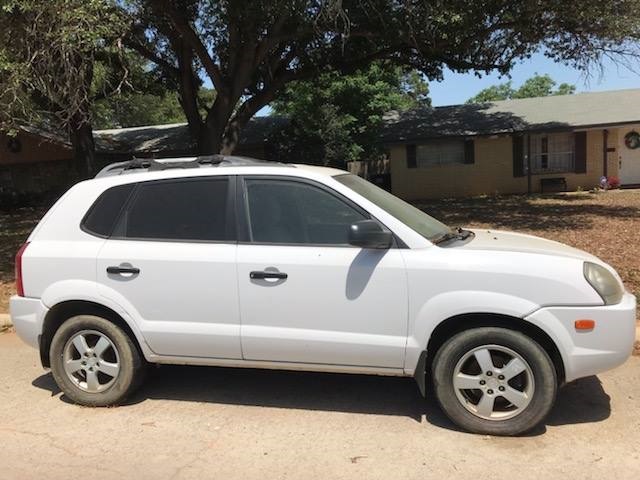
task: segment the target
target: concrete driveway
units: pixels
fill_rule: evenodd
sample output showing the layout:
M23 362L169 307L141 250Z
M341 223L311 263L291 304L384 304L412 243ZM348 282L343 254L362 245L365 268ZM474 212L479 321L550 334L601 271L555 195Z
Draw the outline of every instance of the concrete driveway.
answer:
M564 388L546 425L525 438L501 438L471 435L457 431L430 400L424 403L411 379L192 367L164 367L155 369L146 385L128 405L116 408L92 409L72 405L61 396L50 374L41 369L36 351L24 346L14 333L0 334L0 479L58 478L73 479L131 478L300 479L366 478L371 479L451 478L482 479L601 478L630 479L640 476L640 357L632 357L624 366L600 376L583 379Z

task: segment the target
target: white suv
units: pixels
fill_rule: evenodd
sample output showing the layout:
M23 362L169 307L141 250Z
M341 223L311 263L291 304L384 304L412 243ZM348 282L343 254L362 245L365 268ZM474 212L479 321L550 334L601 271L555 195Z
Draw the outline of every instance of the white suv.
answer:
M339 170L309 166L270 164L248 159L215 156L187 160L126 162L107 167L95 179L76 184L47 213L16 256L18 294L11 299L11 316L20 338L39 349L42 361L67 397L83 405L102 406L119 403L141 383L147 363L292 369L415 377L422 394L429 384L444 411L458 425L470 431L503 435L523 433L540 423L553 406L558 385L621 365L631 353L635 329L635 297L625 291L617 272L596 257L562 244L518 233L451 228L362 179Z

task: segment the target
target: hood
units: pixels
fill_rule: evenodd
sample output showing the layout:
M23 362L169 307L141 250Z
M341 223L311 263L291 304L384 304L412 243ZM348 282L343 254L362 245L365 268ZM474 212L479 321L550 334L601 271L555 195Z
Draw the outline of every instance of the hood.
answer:
M470 241L460 246L460 248L475 250L482 250L503 251L531 253L575 258L581 260L594 262L599 264L602 263L598 258L586 252L555 241L545 239L535 236L511 232L491 230L475 229L470 229L475 233L475 237Z

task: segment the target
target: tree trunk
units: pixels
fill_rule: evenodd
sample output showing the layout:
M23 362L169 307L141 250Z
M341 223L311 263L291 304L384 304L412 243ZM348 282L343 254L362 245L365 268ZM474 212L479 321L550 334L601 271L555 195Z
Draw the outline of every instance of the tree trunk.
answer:
M221 153L225 155L231 155L239 143L241 128L245 126L246 122L242 124L236 119L232 119L229 123L223 135L221 147Z
M223 130L214 125L206 124L200 129L200 134L197 140L197 150L199 155L211 155L221 153L221 149Z
M218 93L216 98L197 137L198 147L198 151L200 155L208 155L220 153L227 154L232 153L228 151L223 152L223 142L228 123L233 111L234 102L222 93Z
M72 121L70 127L70 135L73 151L74 166L78 176L82 180L88 178L95 174L96 165L95 158L95 146L93 138L92 126L89 122L82 120L78 121Z

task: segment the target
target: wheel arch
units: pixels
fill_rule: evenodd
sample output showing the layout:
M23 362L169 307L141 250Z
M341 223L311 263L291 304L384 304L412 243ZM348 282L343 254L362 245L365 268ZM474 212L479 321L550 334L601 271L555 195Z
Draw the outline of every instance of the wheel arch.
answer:
M449 317L437 325L432 332L428 341L426 351L421 357L421 362L425 368L426 376L429 376L432 363L437 352L447 339L460 332L474 328L485 327L498 327L521 332L536 341L549 355L555 367L559 385L565 382L565 368L564 361L558 347L550 335L536 325L524 319L503 314L487 313L468 313ZM419 377L415 376L419 383Z
M42 331L39 341L39 351L41 363L44 367L49 368L50 364L49 351L53 337L62 324L71 317L79 315L94 315L104 318L122 329L130 338L143 358L146 356L141 344L141 341L129 324L124 318L115 311L104 305L92 301L82 300L68 300L58 303L50 308L45 317L43 323Z

